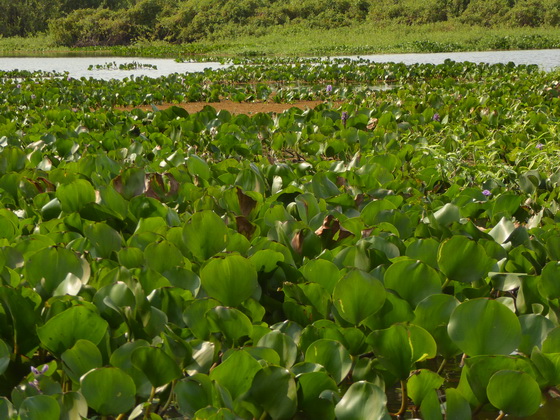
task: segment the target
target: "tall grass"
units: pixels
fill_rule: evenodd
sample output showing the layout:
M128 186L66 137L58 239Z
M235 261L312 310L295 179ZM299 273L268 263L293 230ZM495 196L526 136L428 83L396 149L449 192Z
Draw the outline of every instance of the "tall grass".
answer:
M223 31L215 33L209 40L188 44L178 45L170 44L160 41L143 41L127 47L112 47L78 48L56 47L48 34L27 38L0 38L0 54L24 54L33 55L51 53L105 52L113 55L174 57L197 56L284 56L297 55L302 56L389 53L492 50L554 48L560 48L560 28L479 28L455 22L443 22L421 25L377 24L369 22L348 27L328 29L310 28L304 25L293 25L273 28L258 35L250 36Z

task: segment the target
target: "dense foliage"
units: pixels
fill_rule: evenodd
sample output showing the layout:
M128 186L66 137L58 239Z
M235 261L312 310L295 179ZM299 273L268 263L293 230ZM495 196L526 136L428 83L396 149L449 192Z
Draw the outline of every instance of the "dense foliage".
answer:
M0 0L0 37L27 36L49 30L58 44L70 46L105 45L123 45L140 39L161 40L173 42L189 42L215 38L228 38L245 35L262 35L274 27L334 28L355 25L363 22L411 24L423 24L435 22L455 22L478 26L505 26L518 27L557 26L560 22L560 2L556 0L434 0L420 2L411 0L331 0L327 1L311 0L296 1L260 0L93 0L67 1L29 0L18 2Z
M426 419L439 419L443 408L451 419L468 419L479 410L526 416L546 413L560 380L558 271L560 266L558 144L560 96L556 73L542 73L536 66L486 65L448 62L439 66L338 61L264 61L191 75L104 81L43 73L3 72L0 111L0 417L45 420L64 418L263 418L389 419L389 413L409 410ZM178 107L157 110L158 103L227 98L239 101L321 99L325 102L311 111L292 108L280 114L234 115L208 107L193 115ZM117 110L117 106L154 104L153 111Z

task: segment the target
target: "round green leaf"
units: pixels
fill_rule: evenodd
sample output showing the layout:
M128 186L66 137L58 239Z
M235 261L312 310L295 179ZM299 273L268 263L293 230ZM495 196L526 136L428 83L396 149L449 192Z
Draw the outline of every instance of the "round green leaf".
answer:
M230 340L235 341L244 336L250 336L253 328L250 320L244 313L234 308L230 308L221 306L217 306L208 310L206 316L210 322L213 332L222 332L226 338Z
M451 339L462 351L470 356L488 354L509 354L518 348L521 338L521 326L515 314L501 303L484 298L480 298L461 303L452 313L448 326L448 332Z
M328 339L320 339L310 344L305 353L305 361L322 365L338 384L341 382L351 370L352 360L349 352L340 342Z
M144 256L147 266L160 273L162 273L175 267L184 265L184 257L180 250L170 242L166 241L159 242L154 242L145 247Z
M333 263L327 260L318 259L316 260L312 260L303 265L300 270L308 281L320 284L330 293L332 294L336 285L340 278L339 268Z
M301 374L297 377L298 387L298 398L301 408L310 416L325 419L334 419L334 404L330 399L322 398L321 395L326 389L338 394L338 389L337 385L331 377L326 372L310 372Z
M97 346L90 341L86 340L78 340L74 346L62 353L61 358L64 363L63 368L65 372L75 383L79 383L81 377L86 373L92 369L97 368L102 366L102 356Z
M544 352L544 342L547 336L554 327L554 323L544 316L537 314L528 314L526 315L522 315L518 317L521 326L522 336L518 350L526 355L530 355L535 346L541 348L542 345ZM555 343L555 351L559 348L557 343Z
M410 397L416 406L420 406L423 400L429 392L439 388L443 385L444 379L436 373L426 369L420 369L410 376L407 382L407 387Z
M550 261L543 269L540 278L539 286L539 290L543 296L544 296L548 299L555 299L560 298L560 283L558 279L560 275L560 262L556 261Z
M410 303L413 308L421 301L428 296L440 293L442 284L440 277L435 269L426 264L419 261L409 260L404 260L396 262L389 266L384 276L384 283L386 288L396 291L398 295Z
M60 201L63 211L67 213L76 212L82 209L84 205L95 201L96 195L94 188L87 180L82 179L78 179L67 184L60 185L56 191L56 196Z
M335 408L335 412L337 420L388 420L391 418L388 413L387 408L387 398L385 392L377 386L365 381L360 381L352 384L343 397L338 403Z
M333 293L333 302L338 312L343 319L355 325L357 325L366 318L380 310L383 306L386 297L386 293L382 283L374 277L362 271L354 270L340 280L335 287Z
M292 419L297 409L297 396L296 385L291 373L287 369L277 366L267 366L256 373L250 390L251 400L264 409L272 419Z
M123 241L122 236L114 229L105 223L96 223L85 226L84 233L90 242L94 249L93 256L99 258L109 258L113 252L118 252L121 248Z
M472 411L469 403L461 394L457 389L452 388L448 388L445 392L446 398L446 414L448 419L461 420L472 420Z
M233 400L247 391L251 388L251 384L255 375L263 367L248 352L242 350L234 352L223 362L210 372L210 378L218 383L229 391Z
M209 261L202 269L200 275L202 286L210 296L218 300L227 306L237 306L252 295L255 291L258 285L257 280L257 273L254 267L250 261L238 255L229 255L224 258L215 258Z
M34 395L36 396L31 396L22 401L19 411L20 420L59 420L60 412L60 407L56 399L51 396L45 395Z
M56 315L48 321L42 326L37 328L37 333L43 346L56 354L60 354L66 350L73 347L79 339L83 339L91 341L95 345L99 344L106 332L109 324L104 320L95 312L84 306L74 306Z
M61 420L70 420L75 419L86 418L88 413L88 407L87 402L82 394L78 392L68 392L58 396L58 400L62 409Z
M34 286L48 294L52 294L59 285L71 274L78 278L85 285L89 279L89 266L72 251L64 248L56 247L48 247L40 250L30 256L25 263L25 268L26 278L32 286Z
M138 347L131 355L132 364L146 375L153 387L159 387L169 383L174 380L180 378L182 374L180 367L166 352L159 348L151 347Z
M395 324L387 329L374 331L367 337L367 342L371 344L376 355L380 363L390 372L398 378L402 380L406 379L416 362L435 357L437 349L437 346L432 336L424 329L415 325L409 325Z
M81 378L81 393L85 397L89 407L96 411L99 415L118 415L126 412L134 407L136 388L133 379L121 369L113 367L105 367L92 370Z
M538 410L541 402L541 392L538 384L535 379L528 374L524 372L508 370L502 370L494 374L490 379L488 384L487 393L490 403L507 414L522 417L530 416Z
M262 347L270 348L276 351L280 357L280 364L285 367L290 368L295 362L297 358L298 352L297 346L293 339L287 335L277 330L276 330L266 334L258 341L257 346Z
M488 257L483 247L465 236L459 235L451 238L443 242L440 246L437 259L440 269L449 279L467 283L471 283L485 277L495 264L495 260Z
M219 252L224 250L228 241L228 233L226 225L220 217L212 211L206 210L194 214L185 225L183 231L183 236L185 244L191 253L198 259L202 261L206 260Z

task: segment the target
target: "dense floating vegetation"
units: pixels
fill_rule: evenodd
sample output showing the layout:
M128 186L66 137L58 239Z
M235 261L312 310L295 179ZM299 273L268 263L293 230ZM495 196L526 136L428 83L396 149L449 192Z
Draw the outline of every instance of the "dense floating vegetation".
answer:
M534 66L455 64L409 66L348 61L260 60L251 64L189 75L104 81L71 78L66 74L0 72L3 83L0 105L0 385L1 418L56 419L74 415L90 418L262 418L389 419L389 413L409 411L426 418L468 419L479 410L525 417L546 409L560 382L558 271L560 267L558 141L560 92L556 73L544 73ZM158 103L226 99L241 101L320 99L325 102L314 109L291 108L280 114L234 115L208 107L193 115L178 107L158 110ZM153 103L151 111L116 108Z

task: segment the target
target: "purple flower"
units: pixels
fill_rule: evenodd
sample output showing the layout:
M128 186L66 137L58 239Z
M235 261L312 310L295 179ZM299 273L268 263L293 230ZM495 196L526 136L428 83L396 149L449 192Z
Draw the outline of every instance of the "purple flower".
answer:
M492 194L491 191L490 191L486 189L482 191L482 194L485 196L490 196Z
M31 97L32 100L36 99L36 95L32 94Z
M343 111L341 115L341 120L344 126L345 127L346 127L346 123L348 119L349 116L347 112L345 111Z
M38 376L43 374L47 372L49 368L48 364L45 364L40 370L32 366L31 367L31 372L36 376Z
M21 84L17 84L16 88L20 89L21 88Z
M326 93L331 93L333 89L332 84L331 86L330 84L326 86Z
M539 142L536 146L537 149L542 150L544 148L544 144L540 143Z
M435 113L432 118L433 122L434 121L440 122L440 117L439 113Z
M72 79L71 75L70 77L69 75L67 78L67 81L71 81Z
M29 385L33 387L40 393L42 393L41 389L40 388L40 384L38 380L36 379L35 379L30 382L29 381Z

